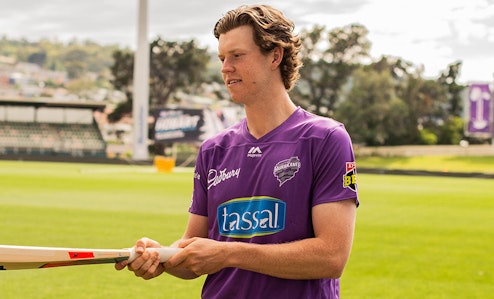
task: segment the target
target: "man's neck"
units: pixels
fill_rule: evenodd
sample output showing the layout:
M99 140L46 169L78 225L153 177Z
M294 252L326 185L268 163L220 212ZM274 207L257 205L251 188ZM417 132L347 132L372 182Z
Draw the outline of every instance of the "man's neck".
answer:
M277 99L264 101L260 101L255 104L245 105L245 108L248 128L251 135L258 139L270 132L289 118L297 108L286 93L283 96Z

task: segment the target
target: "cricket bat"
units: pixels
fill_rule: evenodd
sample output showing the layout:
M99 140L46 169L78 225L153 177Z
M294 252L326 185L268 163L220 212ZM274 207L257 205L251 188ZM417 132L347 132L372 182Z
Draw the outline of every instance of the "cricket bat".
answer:
M134 248L120 249L98 249L76 248L50 247L22 246L4 245L0 245L0 270L11 270L28 269L47 268L69 266L95 264L114 263L125 260L132 261L139 256L136 252ZM148 248L145 250L155 251L159 252L161 262L165 262L172 256L181 250L181 248L165 247L159 248Z

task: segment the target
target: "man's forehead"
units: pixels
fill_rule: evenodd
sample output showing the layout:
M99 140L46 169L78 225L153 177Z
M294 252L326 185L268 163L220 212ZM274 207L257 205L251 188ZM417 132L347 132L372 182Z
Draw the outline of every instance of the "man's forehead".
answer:
M227 32L220 35L218 41L218 52L220 53L224 52L225 53L229 53L241 50L249 49L257 46L254 41L252 30L251 26L242 26L233 29Z

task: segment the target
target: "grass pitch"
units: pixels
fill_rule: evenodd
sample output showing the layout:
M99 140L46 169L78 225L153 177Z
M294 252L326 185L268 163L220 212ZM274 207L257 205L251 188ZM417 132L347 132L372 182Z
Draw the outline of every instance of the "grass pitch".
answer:
M455 178L375 175L359 174L359 188L361 205L358 210L355 240L352 254L342 279L342 298L487 298L494 293L494 256L491 251L494 228L494 180ZM180 237L187 221L187 212L192 191L192 172L157 173L152 166L136 166L0 161L0 244L73 247L120 248L132 246L136 239L146 236L167 244ZM190 281L184 281L167 275L148 281L136 278L126 270L118 272L109 264L33 270L0 271L0 293L2 298L199 298L204 277Z
M494 174L494 156L422 156L400 157L366 156L364 157L357 157L357 167L366 168L374 168L391 170L393 169L404 170L422 170L449 173L447 172L474 173L479 173Z
M25 162L9 162L1 161L0 166L0 209L2 213L0 220L0 244L101 248L118 248L131 247L138 238L145 236L158 240L166 246L180 237L185 227L192 189L192 172L167 174L155 172L152 167L134 166ZM199 298L203 279L186 282L168 275L148 282L134 276L127 270L117 272L111 264L33 270L0 271L0 298L142 298Z
M437 177L360 175L359 179L360 199L362 203L358 210L355 241L352 254L342 279L343 298L445 298L489 298L494 292L494 257L492 253L492 242L494 234L494 179L455 178Z

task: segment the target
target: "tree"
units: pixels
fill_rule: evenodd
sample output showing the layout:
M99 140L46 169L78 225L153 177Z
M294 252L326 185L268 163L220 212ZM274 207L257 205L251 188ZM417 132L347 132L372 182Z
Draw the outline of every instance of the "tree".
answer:
M197 87L203 82L206 66L210 59L207 49L199 48L194 40L186 42L164 41L159 37L150 43L150 76L149 80L150 88L150 109L165 107L174 94L179 90L183 90L187 92L194 92ZM119 104L116 110L109 116L112 122L120 119L122 115L131 113L132 105L133 65L134 58L132 52L117 50L114 54L114 63L111 67L111 71L114 77L112 83L116 89L124 92L127 96L127 102Z
M356 142L360 142L369 145L432 144L448 142L452 142L458 139L458 121L451 117L448 107L448 93L447 86L437 81L423 79L421 74L422 70L411 63L400 58L388 57L383 57L377 62L364 66L353 74L350 83L349 91L343 95L341 104L336 107L335 117L343 121Z
M184 42L164 41L159 37L150 44L151 56L150 81L150 94L151 106L155 108L165 107L172 93L176 92L180 88L188 92L194 92L194 90L202 81L206 66L209 61L210 57L206 49L197 47L196 42L192 40L188 42Z
M340 91L345 84L352 73L359 65L360 60L368 56L368 52L370 47L370 43L367 39L368 30L365 27L357 24L353 24L341 28L337 28L328 32L324 26L314 26L312 30L303 30L300 35L303 43L301 52L303 64L304 65L301 69L301 80L294 90L293 97L296 102L314 112L320 114L331 114L338 100Z
M416 94L412 93L405 96L407 103L413 103L413 111L417 121L417 127L421 136L424 136L421 131L428 132L435 135L436 143L438 139L438 130L445 122L448 116L447 103L447 92L446 88L434 80L425 80L421 78L411 79L411 84L416 86ZM430 143L424 142L424 138L419 138L418 143L430 144Z
M462 104L463 102L462 94L466 86L457 84L457 79L461 70L462 62L458 61L449 65L448 66L447 71L443 72L437 81L447 88L449 104L448 109L448 114L442 126L438 129L439 141L440 144L458 144L463 136L464 119L461 117L464 109Z
M353 73L351 87L344 100L340 103L335 111L335 118L343 122L352 138L355 143L363 143L367 145L377 145L400 144L403 136L406 132L403 125L403 119L408 115L408 108L402 100L396 97L394 84L391 74L387 70L379 72L371 68L360 68Z
M404 134L390 144L413 144L424 143L429 144L438 142L439 129L447 120L449 113L447 108L448 96L447 90L444 85L434 80L427 80L422 77L423 68L414 66L412 63L396 57L382 57L379 61L368 66L379 71L386 71L391 73L393 80L397 97L400 98L407 107L408 113L402 116L401 126L403 129Z
M114 88L123 92L126 96L127 102L119 103L115 109L108 116L108 120L111 122L116 122L122 118L126 114L130 114L132 111L133 96L131 83L134 65L134 54L127 50L116 50L113 54L114 63L110 68L113 77L110 81Z
M76 48L69 51L65 54L64 65L68 73L69 78L73 79L75 78L79 78L87 71L87 66L86 62L88 55L88 53L82 49Z
M40 67L44 67L46 63L47 57L47 55L45 51L40 51L38 52L32 53L28 58L27 60L28 62L36 64L40 66Z
M456 116L449 116L446 120L443 126L440 127L438 133L438 144L459 144L462 139L463 139L464 135L463 136L464 128L464 121L462 117Z
M457 79L461 70L462 62L458 61L449 65L448 64L448 69L439 76L438 82L446 86L448 90L449 96L449 111L451 115L457 116L461 116L463 110L462 101L462 93L465 88L465 86L457 84Z

